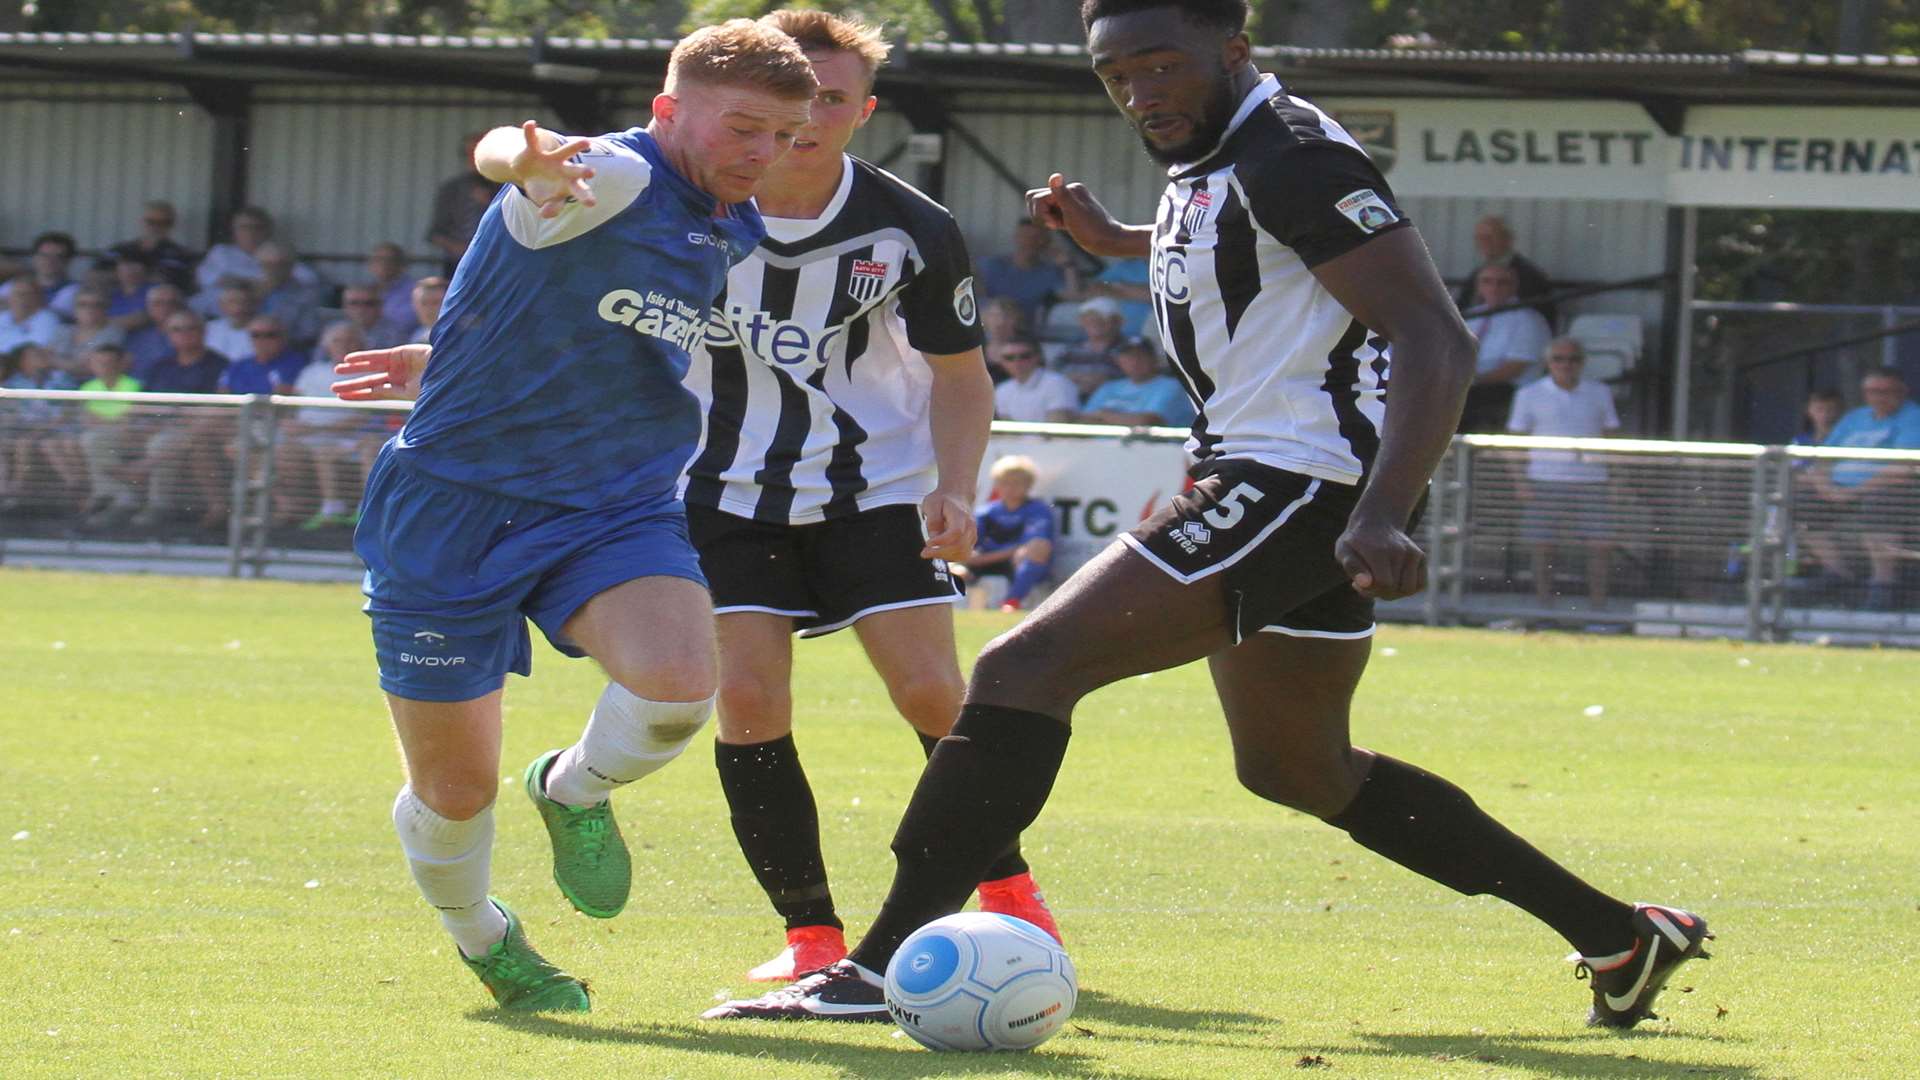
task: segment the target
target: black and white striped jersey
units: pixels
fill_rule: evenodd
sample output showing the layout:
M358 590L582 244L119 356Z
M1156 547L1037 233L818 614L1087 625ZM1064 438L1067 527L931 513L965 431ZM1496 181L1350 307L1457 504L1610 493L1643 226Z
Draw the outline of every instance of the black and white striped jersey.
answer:
M1356 141L1330 117L1267 75L1243 101L1221 141L1201 162L1169 168L1171 180L1158 209L1152 243L1152 292L1163 345L1200 411L1187 447L1197 458L1242 458L1339 483L1358 483L1377 450L1389 369L1388 343L1357 322L1312 275L1311 268L1407 222L1387 184Z
M848 156L840 189L818 219L765 218L769 235L753 255L735 267L713 312L704 345L695 351L686 383L699 399L704 420L701 442L682 480L686 502L761 521L799 524L839 518L877 506L919 502L935 485L935 461L929 419L932 372L924 354L958 354L982 345L968 252L951 214L916 189L874 165Z

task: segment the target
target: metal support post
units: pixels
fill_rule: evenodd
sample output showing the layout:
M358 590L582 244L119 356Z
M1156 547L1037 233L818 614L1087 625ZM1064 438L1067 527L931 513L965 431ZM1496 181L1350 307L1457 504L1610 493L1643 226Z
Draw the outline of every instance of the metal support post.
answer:
M1785 454L1781 448L1772 446L1753 459L1746 582L1746 637L1754 641L1775 640L1780 634L1780 600L1785 581L1784 556L1786 542L1784 506L1791 477Z
M1451 557L1447 572L1447 602L1443 615L1456 622L1464 608L1464 590L1470 558L1471 536L1471 508L1473 484L1473 448L1462 439L1456 438L1451 452L1455 463L1449 501L1452 512L1447 527L1451 535L1451 543L1447 546Z
M233 464L233 474L229 492L227 577L239 577L242 558L243 525L246 514L246 503L253 462L252 432L256 417L264 407L264 398L254 394L240 406Z

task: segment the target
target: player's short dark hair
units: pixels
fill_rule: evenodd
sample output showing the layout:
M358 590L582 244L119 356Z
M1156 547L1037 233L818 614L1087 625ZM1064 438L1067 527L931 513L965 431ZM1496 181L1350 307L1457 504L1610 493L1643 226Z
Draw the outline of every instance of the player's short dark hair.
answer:
M34 238L30 250L37 251L43 244L52 243L63 248L65 256L70 258L77 252L77 245L73 235L63 231L48 231L40 234Z
M1250 14L1249 4L1244 0L1083 0L1081 7L1083 26L1089 29L1099 18L1167 7L1175 7L1190 23L1216 28L1230 37L1243 33Z

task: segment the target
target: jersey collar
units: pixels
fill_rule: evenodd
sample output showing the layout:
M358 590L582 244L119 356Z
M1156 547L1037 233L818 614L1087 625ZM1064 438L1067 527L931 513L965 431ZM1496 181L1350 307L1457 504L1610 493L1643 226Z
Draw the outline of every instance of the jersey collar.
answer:
M1274 96L1282 92L1283 86L1274 74L1261 74L1255 85L1242 101L1233 117L1214 146L1191 162L1174 164L1167 167L1168 175L1176 177L1213 158L1253 112L1257 108Z
M842 154L843 175L834 196L818 216L809 218L793 218L763 215L769 238L782 243L795 243L815 234L834 221L845 206L854 180L855 172L851 156Z

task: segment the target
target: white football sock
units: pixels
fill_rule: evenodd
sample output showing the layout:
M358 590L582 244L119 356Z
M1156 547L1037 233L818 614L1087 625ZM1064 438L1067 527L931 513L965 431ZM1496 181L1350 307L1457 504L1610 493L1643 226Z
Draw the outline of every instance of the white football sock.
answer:
M572 807L592 806L606 800L612 791L657 771L685 750L713 710L714 697L692 702L659 702L638 697L616 683L609 683L596 705L580 740L562 753L550 767L544 784L547 797Z
M456 821L445 818L420 801L409 786L401 789L393 807L393 820L413 876L427 902L439 911L442 922L467 957L479 957L506 935L507 921L503 912L488 899L491 847L495 829L491 806L470 820Z

